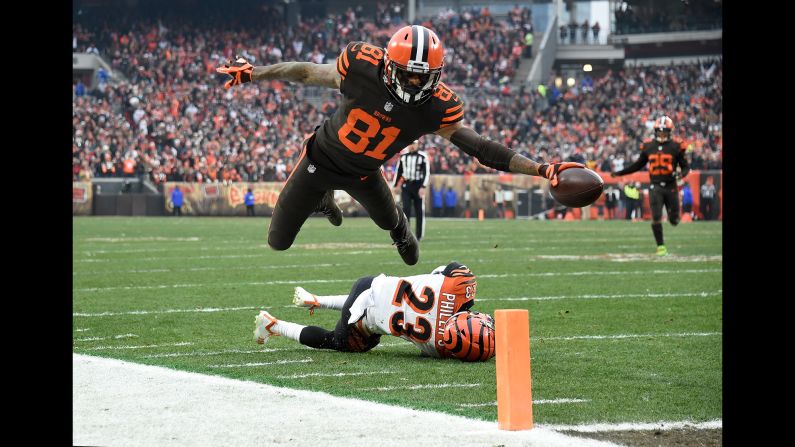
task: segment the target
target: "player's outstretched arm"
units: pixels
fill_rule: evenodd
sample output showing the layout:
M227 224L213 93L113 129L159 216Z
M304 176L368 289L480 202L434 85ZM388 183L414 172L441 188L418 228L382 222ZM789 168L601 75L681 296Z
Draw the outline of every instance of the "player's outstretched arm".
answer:
M648 161L648 157L645 152L641 152L641 153L637 160L627 167L621 170L611 173L611 177L623 176L640 170Z
M334 64L317 64L309 62L284 62L266 66L252 66L245 58L238 56L234 60L230 60L222 66L217 68L217 72L229 75L231 79L223 85L227 89L233 86L247 82L269 80L281 80L301 83L308 85L314 85L339 89L341 79Z
M460 121L436 131L437 134L450 141L466 153L477 158L480 162L486 166L503 171L544 177L556 183L557 174L561 171L572 167L584 168L583 164L570 162L556 163L539 163L521 155L501 144L483 137L472 129L463 125Z

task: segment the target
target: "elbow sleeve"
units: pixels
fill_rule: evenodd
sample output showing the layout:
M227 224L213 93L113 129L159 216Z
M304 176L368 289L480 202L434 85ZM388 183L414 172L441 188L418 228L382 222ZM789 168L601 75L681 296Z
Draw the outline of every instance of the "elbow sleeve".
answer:
M492 141L481 136L471 129L465 127L458 130L451 136L450 141L461 149L466 153L477 158L480 162L486 166L503 171L509 172L509 166L511 158L516 154L516 152L499 143Z

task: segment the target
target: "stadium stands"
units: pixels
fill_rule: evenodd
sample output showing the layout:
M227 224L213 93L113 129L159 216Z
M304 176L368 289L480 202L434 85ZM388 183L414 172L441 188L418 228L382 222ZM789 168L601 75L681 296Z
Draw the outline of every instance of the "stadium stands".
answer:
M359 16L353 10L323 18L307 18L290 27L281 16L267 6L254 13L239 12L218 22L211 13L188 18L174 15L155 20L151 18L97 17L74 24L74 51L96 53L127 77L126 81L102 78L94 90L87 89L85 80L75 80L73 110L73 178L145 176L157 185L167 181L219 182L286 180L298 157L302 139L336 109L336 92L275 82L226 91L220 88L223 77L215 73L215 66L236 54L243 54L258 66L288 60L332 61L349 40L367 40L384 45L392 28L404 22L392 15L388 24ZM529 10L519 9L504 19L495 19L486 11L444 12L425 25L434 28L445 43L447 56L444 80L467 101L467 121L475 130L532 158L542 160L578 160L600 171L616 170L630 161L656 114L664 111L676 119L676 134L692 145L691 160L694 168L719 169L721 164L722 66L721 60L664 67L630 67L583 80L573 88L557 88L551 76L544 93L510 84L519 56L514 49L532 19ZM427 136L421 142L432 158L433 173L492 172L438 136ZM395 159L384 167L394 169Z

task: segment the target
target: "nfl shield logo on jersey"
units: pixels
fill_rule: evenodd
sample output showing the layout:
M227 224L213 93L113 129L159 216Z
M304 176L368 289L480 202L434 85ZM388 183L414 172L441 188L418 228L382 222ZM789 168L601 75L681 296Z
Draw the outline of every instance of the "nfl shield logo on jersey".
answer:
M311 164L307 167L307 171L311 174L315 172L316 171L316 167L312 164Z
M384 110L388 112L392 110L393 106L393 102L392 104L391 101L387 101L384 106Z

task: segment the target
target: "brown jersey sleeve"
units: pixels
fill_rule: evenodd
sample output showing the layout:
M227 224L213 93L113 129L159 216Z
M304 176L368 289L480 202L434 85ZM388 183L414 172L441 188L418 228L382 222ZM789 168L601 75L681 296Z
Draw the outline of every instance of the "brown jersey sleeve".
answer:
M464 114L464 103L457 94L456 94L446 85L441 81L434 92L435 110L439 120L438 130L463 120Z

